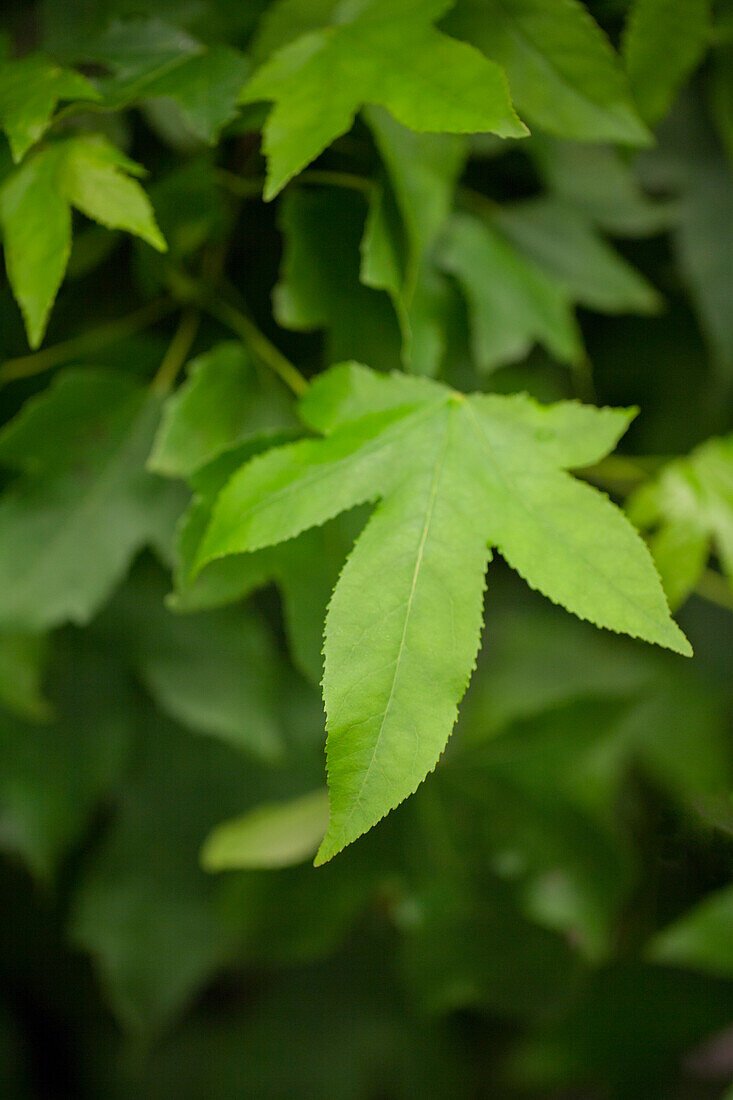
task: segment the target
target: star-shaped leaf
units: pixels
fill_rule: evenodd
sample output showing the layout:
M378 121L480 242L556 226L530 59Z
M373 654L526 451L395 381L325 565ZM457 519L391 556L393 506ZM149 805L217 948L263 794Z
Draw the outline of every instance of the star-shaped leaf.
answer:
M449 736L476 657L481 626L485 570L493 547L536 589L590 622L689 654L691 647L671 619L656 571L643 544L620 512L601 493L569 476L565 470L594 463L612 448L634 413L563 402L544 408L525 396L465 395L424 379L379 376L359 365L347 364L325 373L309 390L300 406L303 419L326 437L291 443L254 458L234 475L220 495L198 555L199 567L212 559L282 542L362 502L381 500L349 558L334 591L326 620L323 688L327 714L331 821L316 862L324 863L412 793L437 762Z
M384 105L401 124L419 132L493 132L503 137L522 137L528 132L512 108L503 71L476 49L440 33L432 24L451 4L443 0L344 0L336 8L330 26L305 34L276 52L258 71L242 92L241 103L274 100L264 131L264 147L269 163L265 199L273 198L286 183L350 127L358 110L365 104Z

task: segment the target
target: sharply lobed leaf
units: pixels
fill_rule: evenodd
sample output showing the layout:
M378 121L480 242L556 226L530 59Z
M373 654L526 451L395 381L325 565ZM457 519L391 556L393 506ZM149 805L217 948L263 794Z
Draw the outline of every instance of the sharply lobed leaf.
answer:
M527 582L584 619L688 653L689 645L670 619L656 573L638 537L604 496L568 477L563 468L591 462L607 452L628 423L629 413L561 405L540 409L526 397L464 396L430 382L373 376L365 368L348 364L325 375L305 401L305 417L312 419L322 401L333 429L324 439L295 442L250 460L228 483L218 499L196 560L199 568L212 559L281 542L355 504L380 497L382 501L357 543L336 587L326 621L324 695L327 710L331 821L317 861L329 859L414 791L439 758L452 727L475 660L481 622L484 571L494 545ZM350 398L352 380L358 397Z
M636 312L646 314L658 312L662 303L661 297L645 278L617 254L581 213L559 198L545 197L500 207L495 214L496 225L507 237L521 248L570 293L575 301L592 309L610 313Z
M560 283L546 274L534 261L526 258L487 223L468 215L453 215L442 241L439 256L440 262L458 281L467 299L472 329L472 345L477 367L486 372L526 357L536 340L561 361L573 364L583 357L583 346L568 294Z
M269 164L265 198L273 198L288 181L350 127L359 108L366 104L382 104L402 124L416 131L459 132L492 131L504 137L521 137L527 132L511 107L502 70L474 49L437 31L431 24L446 8L446 0L399 0L398 8L384 0L343 0L334 11L332 23L322 30L311 32L283 47L255 74L242 93L241 102L275 101L265 127L264 146Z
M446 22L449 32L472 43L505 68L513 97L520 112L539 127L557 136L583 141L612 141L638 145L650 144L650 135L636 113L622 67L604 33L592 19L585 5L575 0L461 0Z
M314 528L293 541L252 554L238 555L213 561L194 579L192 571L201 541L209 524L215 499L230 477L248 457L288 437L288 433L261 435L244 444L226 450L190 478L196 496L179 524L176 551L175 590L167 602L175 611L188 612L220 607L238 601L267 584L277 583L282 596L286 631L294 664L313 682L320 682L322 674L323 621L326 608L344 560L360 524L360 515L350 513L321 528Z
M224 46L206 47L179 28L155 18L116 19L99 38L83 46L82 55L85 61L105 66L114 74L101 81L100 86L106 105L114 110L137 103L163 98L175 103L185 122L197 139L211 144L215 143L223 127L235 117L238 97L249 70L247 59L237 50Z
M19 59L0 61L0 124L7 134L14 160L18 163L46 131L58 103L65 100L97 100L101 97L92 84L81 74L61 67L45 56L35 53Z
M650 546L671 606L676 607L686 599L699 580L711 551L716 553L729 582L733 585L733 436L707 441L686 457L668 464L656 478L642 486L628 502L629 517L640 528L651 531Z
M634 0L627 20L623 42L623 52L632 91L641 116L650 124L655 124L664 116L680 86L701 60L710 39L710 0L685 0L684 4L673 0Z
M41 150L22 164L5 182L0 193L0 215L9 281L23 313L30 345L36 348L42 339L51 307L66 270L71 246L71 206L109 228L125 230L137 235L162 252L166 247L145 192L129 173L139 174L138 167L101 136L80 136L71 138Z
M144 468L160 414L160 400L125 377L108 372L80 370L63 373L49 390L30 402L0 435L0 463L23 471L0 499L0 621L5 629L37 632L66 621L87 622L120 580L135 553L147 543L157 544L173 522L180 507L180 494Z

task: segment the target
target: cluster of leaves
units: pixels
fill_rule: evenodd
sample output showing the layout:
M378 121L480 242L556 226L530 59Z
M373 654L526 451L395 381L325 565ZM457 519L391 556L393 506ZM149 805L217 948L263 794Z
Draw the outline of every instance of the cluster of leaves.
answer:
M0 69L0 224L7 276L0 339L0 883L7 940L0 1005L0 1085L7 1096L547 1096L558 1088L664 1098L709 1076L721 1095L733 1070L728 1032L733 981L733 776L725 640L733 598L733 319L730 260L733 253L733 26L727 5L706 0L389 0L44 0L9 17ZM59 1066L33 1055L46 1037L64 1051Z

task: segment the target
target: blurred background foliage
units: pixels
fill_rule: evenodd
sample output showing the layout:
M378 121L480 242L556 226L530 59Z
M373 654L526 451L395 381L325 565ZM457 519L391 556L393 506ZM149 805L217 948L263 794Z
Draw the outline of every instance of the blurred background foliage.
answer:
M100 131L150 172L145 183L169 253L74 214L73 251L42 350L30 354L9 285L0 289L2 472L0 576L0 973L0 1093L17 1098L448 1097L704 1100L724 1097L733 1077L733 756L729 723L733 504L730 399L733 388L733 12L728 4L668 3L689 22L667 48L644 33L643 18L663 18L665 4L639 4L636 42L624 44L626 0L599 0L587 6L623 53L639 116L655 129L656 141L638 152L592 102L559 109L492 26L494 3L460 2L443 26L504 61L516 107L534 131L528 140L418 138L373 108L272 205L262 203L261 106L235 107L243 79L280 44L327 20L334 5L322 0L50 0L2 6L7 57L39 50L97 81L108 107L59 115L59 132ZM215 491L245 456L296 430L292 398L271 371L276 348L308 376L343 358L436 374L456 386L641 407L617 457L588 472L648 534L669 597L697 653L691 662L578 623L496 566L486 597L490 609L479 664L444 760L411 800L321 870L305 862L211 873L199 855L214 828L253 809L315 792L324 785L324 722L319 691L322 616L345 555L365 519L360 510L265 556L215 563L191 586L181 580ZM169 370L187 360L185 383L152 412L138 385ZM318 803L296 813L274 862L288 863L316 816ZM416 165L442 180L432 218L422 219ZM73 531L49 564L34 564L55 523ZM117 471L96 490L96 466ZM23 569L32 558L34 585L23 587ZM18 171L2 148L3 177ZM405 280L421 288L408 304ZM67 399L74 419L57 417Z

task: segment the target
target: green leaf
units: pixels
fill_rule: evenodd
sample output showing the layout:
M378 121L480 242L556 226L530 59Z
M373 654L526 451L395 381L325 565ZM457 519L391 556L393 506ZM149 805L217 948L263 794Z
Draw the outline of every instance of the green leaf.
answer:
M0 192L0 222L2 227L7 275L15 297L21 307L30 346L35 349L42 340L50 311L66 269L71 249L71 211L59 187L61 152L60 147L53 147L34 156L6 181Z
M603 32L578 0L461 0L444 25L451 33L472 43L506 70L512 95L520 112L540 128L559 137L596 142L608 141L647 146L652 137L637 115L621 64Z
M28 720L42 721L51 718L51 708L41 692L42 668L46 655L45 638L36 635L12 634L1 632L0 637L0 703L18 715Z
M108 795L125 762L134 720L128 686L119 669L85 640L67 634L51 661L49 672L49 696L57 717L53 722L28 724L5 715L0 723L0 753L4 762L0 779L0 848L22 859L36 878L49 883L69 849L78 842L101 800Z
M257 32L251 45L251 55L254 63L259 65L270 57L273 53L309 32L318 30L331 21L335 9L340 0L275 0L264 11L258 25Z
M429 253L450 213L456 182L466 156L465 139L455 135L416 134L404 128L382 109L366 108L365 116L383 160L390 184L388 194L380 187L373 188L368 220L361 246L362 257L361 278L366 285L388 290L401 326L404 365L433 376L440 363L445 343L443 308L446 295L441 278L429 262Z
M464 749L470 747L480 763L497 761L505 773L516 763L515 783L532 788L547 787L548 799L562 794L596 821L610 821L616 816L623 781L631 769L643 772L660 789L698 815L703 800L711 805L731 790L732 774L725 702L709 682L696 675L694 662L682 669L677 657L640 647L635 643L613 639L546 606L520 610L514 607L495 616L486 655L463 709L460 734Z
M521 137L527 132L511 107L502 70L481 56L478 51L437 31L431 24L447 7L445 0L403 0L398 11L385 0L341 0L328 27L305 35L279 50L255 75L242 92L241 102L275 101L264 130L264 148L268 158L268 178L264 198L272 199L288 181L350 127L359 108L367 103L385 106L398 121L413 130L457 133L491 131L505 137Z
M238 555L213 561L195 578L191 576L194 562L211 517L212 508L217 495L245 458L275 442L274 437L261 437L224 453L191 479L197 495L180 523L177 543L176 588L168 603L174 610L186 612L219 607L239 600L271 582L277 583L283 599L285 624L292 657L297 667L314 683L319 683L322 675L323 622L326 608L346 555L351 547L360 524L360 515L348 514L320 528L315 528L280 546L267 548L253 554Z
M187 381L167 400L148 466L152 471L172 477L186 478L226 449L249 436L290 426L295 423L288 399L281 385L273 380L271 373L259 370L243 346L233 341L218 345L190 362Z
M586 215L593 224L614 235L631 237L652 235L668 228L675 220L675 206L674 202L651 199L643 191L631 164L612 146L585 144L538 137L532 139L531 149L537 160L544 178L550 190L567 204Z
M536 341L540 342L560 361L575 365L583 356L583 345L568 293L559 281L548 276L534 261L526 258L487 223L471 215L453 215L440 246L439 260L458 282L466 297L471 321L473 352L479 369L488 372L500 366L525 358Z
M14 161L19 162L31 146L41 138L47 129L58 103L64 100L99 100L99 94L92 84L81 74L61 67L45 56L35 53L19 59L0 61L0 124L8 137Z
M623 54L633 95L641 116L651 125L659 121L667 112L678 90L703 57L710 38L710 0L685 0L684 4L673 0L634 0L628 16L623 39Z
M328 825L329 812L328 793L324 788L287 802L281 802L260 806L237 818L218 825L207 838L201 853L202 866L210 872L238 868L245 869L287 867L303 862L315 854L322 840Z
M9 281L23 313L30 346L36 348L42 340L51 307L66 270L71 246L71 205L108 228L124 229L139 236L161 252L166 247L145 192L127 173L139 173L139 169L102 136L82 136L69 139L42 150L22 164L5 182L0 193L0 222L4 236L5 258Z
M71 370L59 376L50 389L30 401L0 434L0 464L20 470L21 474L0 499L0 621L5 629L36 633L66 621L86 623L119 582L136 552L148 543L157 544L172 525L181 504L177 489L145 471L145 464L160 414L160 400L126 377L94 370Z
M280 665L270 634L253 610L240 608L181 615L167 611L163 601L168 588L167 579L157 570L138 568L94 626L114 652L122 651L161 710L189 729L221 740L238 749L268 762L282 759L284 749L276 688Z
M360 282L359 249L364 231L366 204L361 195L344 190L325 188L310 190L289 190L283 198L277 215L285 244L279 279L273 294L273 313L280 326L299 331L328 330L325 353L326 364L353 358L362 358L386 370L399 366L401 340L400 333L387 295Z
M556 198L538 198L515 204L500 206L495 213L495 223L502 232L542 267L549 276L559 281L578 303L602 312L615 313L631 312L645 314L658 312L662 304L661 297L642 275L624 261L594 229L585 217L568 203Z
M729 582L733 588L733 436L707 441L686 457L668 464L657 477L644 485L630 498L627 508L630 519L643 530L651 530L650 546L671 607L677 607L685 600L700 579L710 553L716 553Z
M649 958L656 962L681 966L710 973L720 977L733 978L733 887L728 887L710 895L687 912L678 920L655 936L649 947Z
M181 113L186 125L198 140L214 144L223 127L236 116L238 96L249 71L248 60L238 51L226 46L205 47L180 29L155 18L141 18L113 21L104 35L85 48L83 54L85 60L104 65L115 74L100 83L106 106L116 110L140 102L162 98L173 101Z
M483 1010L508 1020L532 1019L542 1008L554 1005L568 976L576 973L573 956L564 940L526 919L511 896L509 887L484 870L466 883L467 876L456 871L449 877L440 865L431 881L426 877L404 906L409 915L411 909L417 916L405 919L398 951L401 969L417 1003L436 1014L448 1014L463 1009Z
M200 870L196 855L207 833L222 815L233 814L248 800L249 787L262 780L242 756L227 747L182 733L159 716L143 712L140 717L141 734L132 770L123 789L111 826L90 859L72 899L68 933L73 944L91 955L100 977L104 996L123 1026L140 1042L149 1044L184 1008L200 987L220 968L232 951L230 936L219 915L214 881Z
M138 236L159 251L165 251L166 244L157 226L150 203L142 187L126 173L137 172L137 166L120 155L117 149L101 137L73 138L65 147L60 185L68 201L88 217L111 229L121 229Z
M561 1011L537 1022L536 1028L518 1041L505 1065L507 1077L519 1091L583 1090L591 1066L594 1079L604 1081L611 1096L625 1097L673 1095L680 1077L678 1068L684 1055L727 1027L730 1020L730 985L624 960L611 967L599 968L575 989ZM613 1031L609 1033L609 1019L614 1021Z
M326 438L297 442L257 457L235 474L217 500L196 564L282 542L358 503L382 499L341 574L326 619L324 694L328 718L328 761L332 819L317 861L329 859L408 796L435 766L450 733L475 660L481 623L484 574L492 545L532 585L579 616L688 654L690 645L670 619L659 581L644 547L618 511L601 494L569 477L564 468L592 463L611 448L628 423L630 413L561 403L544 409L524 396L464 396L434 383L397 376L385 379L348 364L325 375L304 399L304 418L319 420L321 403L331 419L339 405L344 415ZM358 397L352 402L349 390L353 378Z
M722 155L711 157L696 156L687 163L685 180L680 203L680 215L676 243L682 277L687 283L705 334L720 368L729 376L733 370L733 312L730 308L729 282L730 278L730 258L733 247L733 190L730 166Z

